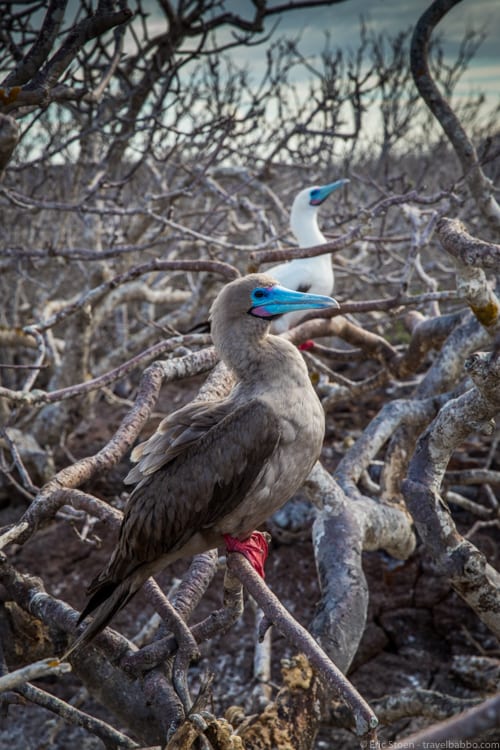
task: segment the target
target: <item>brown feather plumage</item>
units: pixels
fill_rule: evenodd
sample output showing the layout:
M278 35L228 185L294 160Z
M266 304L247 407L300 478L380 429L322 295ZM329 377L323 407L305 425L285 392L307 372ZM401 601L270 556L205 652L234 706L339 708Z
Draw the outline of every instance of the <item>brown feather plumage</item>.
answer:
M238 382L228 397L216 402L193 402L165 418L151 438L135 448L131 457L137 462L124 481L137 484L127 503L117 545L107 566L89 586L90 599L80 619L95 611L94 620L77 639L70 651L94 637L148 579L178 557L192 555L222 544L224 533L245 539L294 493L303 482L319 455L324 433L324 413L310 381L303 359L293 346L279 337L268 335L269 321L248 315L251 292L256 285L269 286L275 283L261 273L227 284L212 307L212 333L215 345L227 365L235 372Z

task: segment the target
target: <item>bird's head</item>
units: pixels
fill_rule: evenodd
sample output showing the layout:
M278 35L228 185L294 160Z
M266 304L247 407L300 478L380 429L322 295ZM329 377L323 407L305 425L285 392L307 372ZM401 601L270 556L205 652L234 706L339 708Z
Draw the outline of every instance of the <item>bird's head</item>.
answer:
M271 321L288 312L313 309L339 308L338 302L331 297L294 291L281 286L271 277L266 274L257 273L245 276L229 283L221 291L213 303L210 314L212 337L216 346L222 354L235 333L239 339L239 346L243 345L242 337L255 340L263 337L267 332Z
M334 182L321 186L315 186L309 187L299 192L294 199L291 210L290 219L290 223L292 230L297 235L300 230L301 223L309 217L315 217L317 209L328 197L332 193L346 184L349 183L349 179L343 178Z

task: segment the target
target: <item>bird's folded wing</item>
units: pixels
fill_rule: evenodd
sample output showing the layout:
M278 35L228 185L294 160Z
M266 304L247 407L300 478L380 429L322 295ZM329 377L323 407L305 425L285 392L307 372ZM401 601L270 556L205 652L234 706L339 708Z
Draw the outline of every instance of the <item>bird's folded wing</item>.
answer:
M127 484L137 483L146 476L156 471L177 456L191 444L195 442L214 426L221 422L234 407L227 400L214 402L196 402L190 403L166 417L158 426L155 432L145 441L137 445L131 453L131 460L136 464L127 475L123 481Z
M185 439L180 435L169 459L157 463L160 468L144 475L130 497L126 508L118 546L110 567L118 568L111 573L123 575L128 567L127 561L142 562L154 560L163 555L182 548L196 532L203 532L243 503L261 476L280 440L280 425L277 416L265 402L256 399L237 408L208 410L196 412L196 418L187 428ZM216 413L219 421L214 422Z

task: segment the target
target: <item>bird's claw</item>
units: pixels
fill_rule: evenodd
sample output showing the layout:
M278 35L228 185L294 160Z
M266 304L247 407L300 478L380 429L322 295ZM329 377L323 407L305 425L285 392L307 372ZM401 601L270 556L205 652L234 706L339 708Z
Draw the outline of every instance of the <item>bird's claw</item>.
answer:
M241 540L228 534L224 534L224 539L228 552L238 552L244 555L259 575L264 579L265 577L264 566L268 553L268 537L270 536L258 531L254 531L247 539Z

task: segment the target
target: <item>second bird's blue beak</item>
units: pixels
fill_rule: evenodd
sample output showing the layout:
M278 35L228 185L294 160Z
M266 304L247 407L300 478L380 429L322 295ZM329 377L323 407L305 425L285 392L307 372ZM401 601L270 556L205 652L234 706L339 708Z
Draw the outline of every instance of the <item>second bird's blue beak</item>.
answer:
M270 287L259 287L253 290L251 296L252 306L248 312L254 316L264 318L272 318L290 312L301 310L316 309L339 308L339 304L334 298L323 295L319 295L300 292L288 289L279 285L275 285Z
M317 206L321 205L332 192L350 182L348 178L342 178L332 183L311 189L309 203L313 206Z

